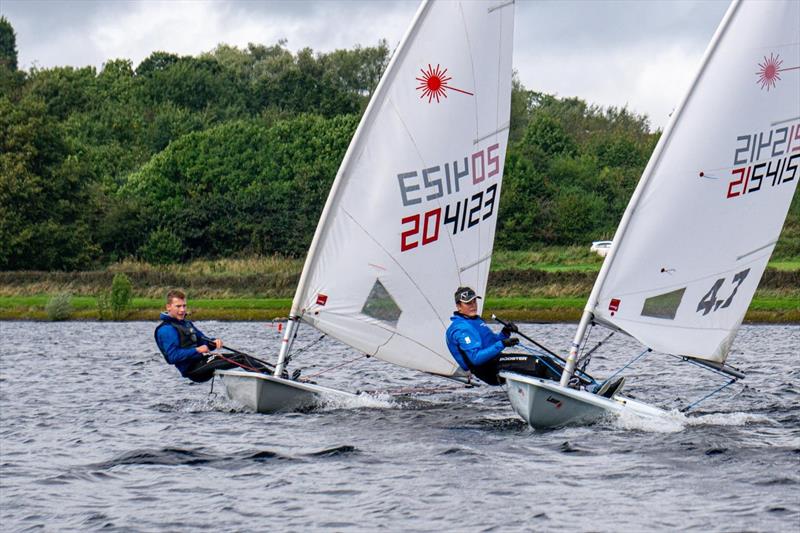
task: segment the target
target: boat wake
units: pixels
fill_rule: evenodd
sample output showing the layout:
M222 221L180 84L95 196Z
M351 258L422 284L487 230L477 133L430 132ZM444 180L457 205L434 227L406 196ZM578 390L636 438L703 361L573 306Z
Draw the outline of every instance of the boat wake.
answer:
M396 401L391 395L384 393L362 393L355 396L329 395L321 397L321 402L316 410L326 411L329 410L352 409L394 409L403 407L402 402Z
M201 398L181 399L173 403L158 403L153 407L162 412L172 412L189 414L193 413L212 412L216 412L239 413L248 412L247 408L237 402L227 399L224 395L214 393Z
M716 413L696 416L686 417L686 421L688 425L695 426L743 426L750 424L774 424L777 422L765 415L740 412L732 412L730 413Z
M643 416L632 412L624 411L612 417L614 425L621 429L657 433L676 433L682 431L686 425L687 417L675 409L674 411L666 412L664 416Z
M717 413L694 416L689 416L677 410L673 410L660 417L646 417L628 412L623 412L613 418L613 424L621 429L645 431L643 432L674 433L679 432L688 427L723 426L744 426L750 424L775 424L774 420L765 415L739 412L725 413Z

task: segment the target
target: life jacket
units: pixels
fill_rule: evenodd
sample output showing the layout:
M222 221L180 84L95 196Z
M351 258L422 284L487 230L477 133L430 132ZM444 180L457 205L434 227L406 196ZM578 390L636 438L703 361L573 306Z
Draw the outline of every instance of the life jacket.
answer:
M167 326L171 326L178 332L179 338L179 344L181 348L197 347L200 343L196 331L193 325L190 321L184 321L184 323L170 317L162 320L162 322L155 328L154 335L156 343L165 359L168 362L167 356L164 350L158 341L158 332L160 328Z

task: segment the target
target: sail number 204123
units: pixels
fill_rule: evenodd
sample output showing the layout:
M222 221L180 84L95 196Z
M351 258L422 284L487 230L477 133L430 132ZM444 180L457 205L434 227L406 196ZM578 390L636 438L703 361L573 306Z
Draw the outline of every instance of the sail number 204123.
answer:
M451 226L454 235L461 231L475 226L483 220L490 218L495 211L497 184L493 184L484 191L480 191L468 197L446 206L443 213L441 207L419 214L419 213L402 218L401 247L402 252L437 241L439 237L441 226Z
M454 235L474 227L495 215L497 202L499 179L502 174L500 144L496 143L472 153L449 161L418 170L397 174L401 202L404 207L419 206L419 211L401 218L400 241L400 251L404 252L436 242L443 230L450 231ZM447 205L442 205L442 198L448 198ZM430 203L437 205L426 209L425 205Z

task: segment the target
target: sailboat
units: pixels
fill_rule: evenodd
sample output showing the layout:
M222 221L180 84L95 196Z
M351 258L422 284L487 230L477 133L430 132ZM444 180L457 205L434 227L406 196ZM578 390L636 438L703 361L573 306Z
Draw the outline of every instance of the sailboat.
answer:
M423 1L374 92L337 173L311 243L293 301L273 376L240 370L218 371L231 398L262 413L300 409L334 397L349 397L349 393L288 377L286 370L298 328L302 322L374 358L422 372L462 380L466 378L446 347L444 333L453 310L453 293L458 286L469 285L480 292L485 291L491 259L509 129L514 13L514 0Z
M665 415L660 409L616 394L609 399L575 385L574 372L586 355L580 352L590 325L597 325L632 336L646 348L713 369L734 382L745 375L726 363L730 349L779 236L800 176L800 4L797 0L733 1L703 57L700 70L665 130L624 213L586 305L559 382L511 373L500 374L507 380L507 392L513 409L532 426L542 428L594 421L611 413L632 412L652 418Z

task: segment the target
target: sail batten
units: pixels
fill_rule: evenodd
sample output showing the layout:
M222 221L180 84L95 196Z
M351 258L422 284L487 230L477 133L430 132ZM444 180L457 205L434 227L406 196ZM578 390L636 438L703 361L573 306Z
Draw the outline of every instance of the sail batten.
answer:
M449 377L461 372L446 347L444 334L454 307L452 294L460 284L469 284L481 293L485 291L499 203L508 132L512 70L513 9L490 10L494 2L465 0L460 2L424 2L394 54L369 103L338 172L322 214L293 303L292 314L333 337L365 353L402 366ZM472 265L463 272L461 265Z
M780 233L800 176L800 119L784 119L788 116L800 117L800 68L800 14L800 3L790 0L767 2L733 1L706 54L699 72L660 140L624 215L586 308L594 320L622 330L652 348L667 353L724 363Z

